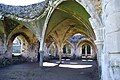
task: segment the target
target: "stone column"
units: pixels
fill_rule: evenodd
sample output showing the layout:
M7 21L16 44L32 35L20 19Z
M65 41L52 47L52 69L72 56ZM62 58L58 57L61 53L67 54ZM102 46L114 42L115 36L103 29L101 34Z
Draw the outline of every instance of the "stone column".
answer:
M49 57L50 51L50 47L48 47L46 48L46 52L45 56L48 57Z
M92 57L93 53L93 49L91 45L90 46L90 54Z
M105 27L102 22L102 20L98 17L94 17L96 18L93 17L89 18L89 20L92 26L96 36L96 40L94 41L97 47L97 59L99 67L99 71L100 71L99 73L101 78L101 72L103 69L101 69L102 65L100 65L104 63L104 60L101 60L104 58L101 56L105 55L103 53L103 45L104 47L103 43L104 45L103 41L104 43L105 32L105 28L103 27ZM95 13L94 15L96 15ZM108 80L107 78L106 80ZM101 17L101 16L100 15L100 17Z
M39 65L41 67L43 67L43 63L44 53L44 39L41 37L40 41L39 39L40 43L40 47L39 50L40 58L39 56L40 60Z
M7 50L7 46L6 42L7 44L6 35L4 32L4 39L3 37L4 45L3 43L4 48L3 52L4 54Z
M85 45L85 56L87 59L87 45Z
M58 49L56 45L55 46L55 51L54 55L55 53L54 57L57 58L58 56Z
M92 45L91 47L91 58L95 59L96 56L95 49Z
M97 47L97 58L98 66L99 76L100 78L102 74L101 74L103 69L102 68L102 64L104 63L102 59L101 60L103 53L103 41L95 41L95 43Z
M9 42L9 44L7 44L7 40L6 37L7 39L5 32L4 35L3 42L4 40L3 44L4 50L3 48L4 57L10 59L12 59L12 41Z
M80 59L80 55L78 47L76 50L76 59Z
M1 38L0 40L0 58L1 60L4 56L3 57L4 53L3 52L4 48L3 43Z
M71 57L73 57L73 56L74 52L73 54L74 50L72 46L71 48Z
M97 47L97 57L98 65L101 66L101 57L103 50L103 41L95 41L95 43Z
M60 46L58 46L58 50L59 60L60 64L62 61L62 47Z
M57 54L57 48L55 44L56 43L53 44L54 50L54 56L53 54L54 58L56 58Z
M82 60L82 46L80 44L80 50L79 51L80 57Z
M71 59L76 59L76 46L74 46L71 51L72 54Z
M39 51L40 53L40 61L39 64L41 68L43 65L43 63L44 51Z

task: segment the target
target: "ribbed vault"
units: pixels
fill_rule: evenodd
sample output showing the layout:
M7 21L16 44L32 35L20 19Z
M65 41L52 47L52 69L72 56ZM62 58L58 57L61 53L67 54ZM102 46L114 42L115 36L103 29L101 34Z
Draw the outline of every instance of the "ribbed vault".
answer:
M50 38L47 36L52 36L56 41L57 43L62 44L70 37L75 34L77 33L81 33L81 34L85 35L93 40L95 40L95 35L93 30L89 21L90 16L84 8L84 7L80 5L80 4L73 0L68 0L70 1L65 1L63 2L59 5L57 7L52 14L47 25L46 33L45 35L45 39Z

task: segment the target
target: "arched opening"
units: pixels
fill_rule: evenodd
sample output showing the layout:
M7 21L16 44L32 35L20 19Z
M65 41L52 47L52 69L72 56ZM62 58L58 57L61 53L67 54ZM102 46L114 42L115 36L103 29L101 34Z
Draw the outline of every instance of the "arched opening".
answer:
M65 59L70 59L71 57L71 45L67 43L67 45L66 43L63 47L63 53L62 58Z
M17 64L19 63L26 62L30 59L26 59L29 57L27 56L29 52L29 45L28 47L29 43L24 36L26 35L18 34L20 35L16 35L15 40L14 38L12 45L11 43L12 47L11 45L12 49L11 47L12 53L12 60L14 64L18 63ZM10 47L10 46L9 45L9 47Z
M20 40L16 37L13 42L13 47L12 45L13 50L12 53L14 56L18 56L21 55L22 49L22 45Z
M84 59L90 58L91 54L92 54L91 51L91 46L89 44L85 44L83 45L82 46L82 58L86 58Z
M84 59L89 59L96 60L97 58L97 49L95 43L91 41L92 40L85 38L87 39L82 40L78 43L79 51L80 49L81 58Z
M54 49L56 49L54 44L52 43L49 48L50 49L49 52L50 59L54 59L56 56L56 50Z
M82 48L82 55L85 55L85 45L83 45Z
M28 29L24 26L21 26L19 29L19 31L17 27L13 32L12 31L8 38L7 43L7 49L6 54L8 58L11 58L13 63L29 62L35 62L40 59L38 58L39 54L39 42L35 35ZM21 54L19 55L15 55L15 53L17 54Z

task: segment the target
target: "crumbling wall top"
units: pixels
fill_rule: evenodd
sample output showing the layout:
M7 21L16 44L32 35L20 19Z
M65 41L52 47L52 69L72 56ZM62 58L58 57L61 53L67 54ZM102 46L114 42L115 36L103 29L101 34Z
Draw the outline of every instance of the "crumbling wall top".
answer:
M43 14L44 9L46 4L44 0L43 2L30 5L26 6L14 6L8 5L0 4L0 14L5 15L9 15L7 14L13 15L20 18L28 19L32 19L39 16L42 12Z

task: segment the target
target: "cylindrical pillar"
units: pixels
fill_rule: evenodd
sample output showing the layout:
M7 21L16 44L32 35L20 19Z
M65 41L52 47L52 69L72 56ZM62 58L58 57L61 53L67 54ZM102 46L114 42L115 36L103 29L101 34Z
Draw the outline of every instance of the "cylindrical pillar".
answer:
M39 64L41 68L43 65L43 63L44 51L40 51L40 61Z

